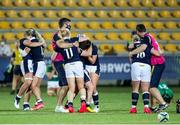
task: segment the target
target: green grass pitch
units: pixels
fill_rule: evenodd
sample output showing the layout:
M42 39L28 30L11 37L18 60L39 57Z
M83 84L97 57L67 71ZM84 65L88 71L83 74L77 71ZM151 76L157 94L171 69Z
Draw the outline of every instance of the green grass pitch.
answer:
M100 107L101 111L98 113L81 113L83 114L78 113L68 114L56 113L55 114L54 109L56 105L56 97L49 97L46 95L46 91L44 87L42 90L43 94L42 95L45 102L45 106L46 107L41 110L37 111L26 111L18 110L13 107L13 101L14 97L13 96L9 94L10 88L0 88L0 124L41 124L39 123L46 124L81 124L85 123L94 124L104 124L102 123L109 124L113 123L118 124L122 123L125 124L127 123L132 124L145 124L147 123L154 124L158 123L157 118L157 114L144 114L143 111L143 107L141 97L141 95L138 104L138 113L136 114L129 114L129 110L131 103L131 88L129 87L99 87L100 103ZM170 117L169 121L166 123L170 124L175 123L173 124L180 123L180 114L176 114L175 109L176 111L176 107L175 100L177 100L180 96L180 88L176 87L177 88L171 88L173 89L175 94L174 101L166 111L169 113ZM79 105L79 96L75 101L74 105L76 110L78 109ZM33 105L34 99L33 97L30 104ZM21 108L22 106L22 100L21 102Z

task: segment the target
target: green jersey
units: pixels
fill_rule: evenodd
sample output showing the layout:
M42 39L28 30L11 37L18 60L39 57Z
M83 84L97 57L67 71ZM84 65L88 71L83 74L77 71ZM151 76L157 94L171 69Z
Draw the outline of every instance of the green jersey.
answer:
M47 81L58 81L58 77L55 73L52 78ZM50 65L48 65L46 71L47 72L52 72L53 70L52 66Z

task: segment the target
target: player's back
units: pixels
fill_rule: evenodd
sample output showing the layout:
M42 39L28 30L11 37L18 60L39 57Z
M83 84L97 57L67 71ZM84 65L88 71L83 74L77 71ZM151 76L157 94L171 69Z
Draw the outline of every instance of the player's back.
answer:
M20 38L20 43L19 47L20 53L23 59L23 60L28 59L32 59L32 56L30 52L28 53L25 54L27 55L22 54L23 50L27 47L29 46L24 45L24 41L28 39L26 38L22 38L21 40Z

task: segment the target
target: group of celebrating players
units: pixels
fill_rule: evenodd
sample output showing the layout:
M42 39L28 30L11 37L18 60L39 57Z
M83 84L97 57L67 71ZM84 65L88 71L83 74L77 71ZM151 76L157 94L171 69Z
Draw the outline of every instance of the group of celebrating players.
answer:
M99 112L99 99L98 92L96 88L99 79L100 67L98 56L98 50L96 46L90 40L86 35L80 34L76 37L71 38L71 20L67 18L61 18L59 21L59 27L57 32L53 35L52 42L52 46L54 51L51 56L52 66L57 73L60 87L57 94L57 105L55 108L55 112L62 112L66 113L68 112L72 113L75 112L73 105L73 101L78 93L80 94L81 105L78 111L79 113L88 112ZM18 110L20 107L20 100L25 93L24 98L23 110L38 110L44 107L44 104L41 96L40 85L43 78L46 72L46 65L44 61L44 49L46 46L45 40L43 38L35 29L30 29L25 32L25 38L21 39L19 48L21 56L22 56L23 60L20 65L21 70L24 78L24 82L20 88L18 93L15 98L14 105ZM31 108L29 104L31 93L33 93L36 99L35 106ZM90 104L93 99L94 105L94 109L91 108ZM67 95L67 101L64 106L64 100Z

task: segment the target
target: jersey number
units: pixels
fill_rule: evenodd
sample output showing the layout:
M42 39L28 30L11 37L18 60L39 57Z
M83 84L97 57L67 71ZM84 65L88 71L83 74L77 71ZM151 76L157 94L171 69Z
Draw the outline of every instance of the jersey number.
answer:
M70 49L64 49L65 53L66 51L67 59L69 59L73 57L73 55L72 48L68 48Z
M144 58L145 57L145 53L143 52L137 54L137 58Z
M41 48L41 55L45 56L44 55L44 51L43 47L39 47Z

